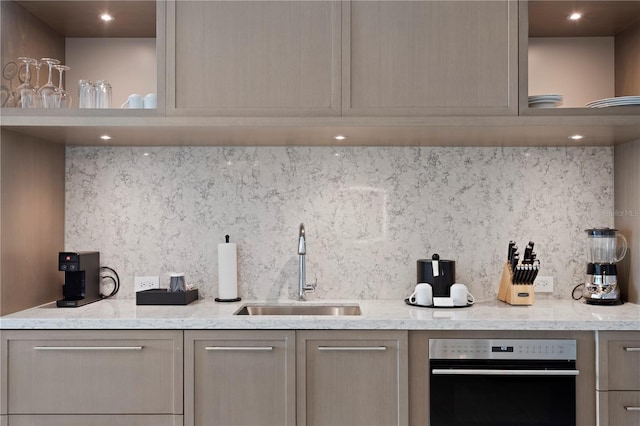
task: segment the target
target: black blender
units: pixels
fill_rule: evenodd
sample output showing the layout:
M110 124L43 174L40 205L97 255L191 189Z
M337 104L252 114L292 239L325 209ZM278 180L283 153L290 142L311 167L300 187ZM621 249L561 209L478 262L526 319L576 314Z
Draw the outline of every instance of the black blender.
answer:
M617 305L622 303L617 278L617 263L623 259L627 250L627 242L624 236L615 229L605 228L587 229L587 268L585 284L583 294L586 304ZM617 246L620 240L621 245Z

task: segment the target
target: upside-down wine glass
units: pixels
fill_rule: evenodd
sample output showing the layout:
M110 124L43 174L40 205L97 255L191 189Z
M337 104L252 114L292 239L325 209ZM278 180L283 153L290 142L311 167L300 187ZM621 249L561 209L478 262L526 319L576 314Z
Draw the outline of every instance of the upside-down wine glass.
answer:
M71 108L72 98L70 94L64 90L63 83L63 72L70 70L70 67L65 65L55 65L53 67L59 71L59 82L57 96L58 108Z
M40 85L39 84L39 75L41 67L44 64L41 61L34 59L34 65L36 72L36 82L34 86L34 90L36 93L36 95L34 99L34 103L36 108L40 108L42 107L41 98L39 94Z
M25 82L16 89L17 97L17 108L35 108L35 104L36 92L31 85L30 80L30 65L38 61L34 60L36 59L25 57L19 57L18 59L25 63L26 67Z
M44 63L48 64L49 70L47 83L40 88L38 92L40 96L43 108L57 108L57 87L53 84L52 79L52 71L54 65L60 64L59 60L51 58L43 58L40 60Z

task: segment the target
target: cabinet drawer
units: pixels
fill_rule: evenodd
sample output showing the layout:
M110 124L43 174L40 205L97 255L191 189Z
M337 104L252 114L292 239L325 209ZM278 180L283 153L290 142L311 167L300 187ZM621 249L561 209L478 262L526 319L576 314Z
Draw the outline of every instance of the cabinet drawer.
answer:
M180 426L184 423L181 415L9 415L7 426L39 426L43 425L50 426ZM0 426L4 426L0 422Z
M295 332L287 330L233 330L185 331L185 425L276 425L280 426L295 425L296 402L295 363Z
M598 390L621 391L633 390L634 391L640 390L640 333L608 332L602 332L598 344L598 349L600 358L599 363L599 369L600 373L599 377Z
M614 426L636 426L640 425L640 391L610 391L606 392L598 392L600 411L600 425L605 426L609 425Z
M182 414L182 331L23 331L18 332L4 332L2 339L3 362L6 373L3 388L6 399L2 404L10 414Z
M320 331L298 331L296 335L297 353L297 387L300 393L298 397L297 424L309 426L318 425L408 425L408 396L407 331L360 331L342 330Z

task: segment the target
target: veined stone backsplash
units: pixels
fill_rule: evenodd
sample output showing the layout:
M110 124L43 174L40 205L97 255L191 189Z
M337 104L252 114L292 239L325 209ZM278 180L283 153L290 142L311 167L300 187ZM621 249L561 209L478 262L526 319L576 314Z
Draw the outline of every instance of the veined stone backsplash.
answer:
M426 147L68 147L66 153L66 250L100 250L102 264L117 269L122 281L118 298L134 297L134 276L160 276L161 286L167 288L169 272L185 272L186 282L199 288L201 298L217 297L217 247L227 233L238 246L238 295L244 299L295 298L298 282L297 238L300 222L305 224L307 236L307 281L317 280L317 289L308 299L363 298L402 298L408 296L416 282L416 261L438 252L442 259L456 260L456 281L467 284L477 300L495 300L509 240L515 240L522 249L532 239L542 266L541 274L555 277L554 294L537 296L569 299L572 288L583 279L585 264L585 228L613 225L613 149L609 147L531 148Z

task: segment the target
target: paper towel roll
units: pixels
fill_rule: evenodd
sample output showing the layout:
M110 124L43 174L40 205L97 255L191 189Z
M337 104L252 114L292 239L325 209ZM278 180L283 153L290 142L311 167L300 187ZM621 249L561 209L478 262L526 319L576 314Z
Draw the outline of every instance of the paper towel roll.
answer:
M237 299L237 248L235 243L222 243L218 245L218 298L224 300L233 299Z

